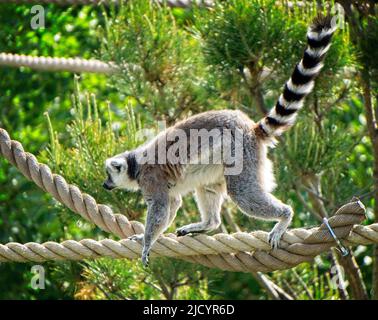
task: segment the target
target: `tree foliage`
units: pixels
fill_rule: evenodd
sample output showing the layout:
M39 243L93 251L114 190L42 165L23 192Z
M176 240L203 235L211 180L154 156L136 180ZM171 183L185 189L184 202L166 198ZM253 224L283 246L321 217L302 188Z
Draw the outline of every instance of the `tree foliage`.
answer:
M284 82L300 58L306 42L305 34L308 23L320 11L327 11L330 4L306 2L290 7L287 1L256 0L220 1L212 8L174 9L148 1L134 0L115 6L97 8L93 6L59 8L52 5L47 6L47 28L33 31L29 25L30 5L0 5L0 51L40 55L96 57L116 64L117 72L111 75L83 75L77 77L67 73L50 73L1 67L0 72L0 127L4 127L30 151L68 181L129 218L145 221L145 205L140 194L124 191L108 192L102 189L104 160L108 157L141 144L145 139L139 135L146 129L155 134L159 129L159 121L164 120L168 124L192 114L207 110L227 108L241 109L257 121L274 104L280 93ZM363 22L365 36L358 41L351 41L350 23L343 24L335 37L324 68L293 129L280 138L280 143L270 154L275 163L278 187L275 193L279 198L293 206L296 213L292 226L300 227L318 224L323 214L331 215L335 209L355 195L360 195L368 210L368 222L373 222L372 171L373 164L372 145L367 137L364 106L359 75L360 70L370 70L373 94L377 89L375 80L377 55L376 44L377 18L372 17ZM46 290L33 290L30 286L31 264L0 264L0 298L135 299L262 299L272 296L258 275L224 272L172 259L153 259L150 269L143 269L139 261L124 261L105 258L95 261L48 263ZM0 242L59 241L65 239L102 238L108 235L84 221L27 181L4 160L0 160ZM356 296L353 288L341 291L332 284L338 254L330 253L318 257L313 264L305 264L289 270L266 275L295 299L337 299ZM238 225L242 231L271 228L271 223L252 220L242 214L228 201L223 208L222 232L235 232ZM359 245L353 252L368 290L373 286L371 278L372 248ZM172 233L178 226L199 220L198 210L192 198L187 196L174 224L167 230ZM346 269L347 278L355 271Z

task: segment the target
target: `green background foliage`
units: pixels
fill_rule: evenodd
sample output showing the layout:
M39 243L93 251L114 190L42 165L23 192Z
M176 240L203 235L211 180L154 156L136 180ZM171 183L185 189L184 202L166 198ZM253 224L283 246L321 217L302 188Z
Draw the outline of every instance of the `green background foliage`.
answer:
M145 207L140 194L125 191L107 192L102 188L104 160L111 155L135 147L144 141L138 134L142 128L157 133L159 120L169 125L182 118L202 111L225 108L240 109L257 121L275 103L284 82L300 58L306 42L305 33L308 24L320 9L313 3L303 6L288 6L286 1L232 0L217 5L211 9L173 9L143 1L130 1L123 5L106 7L86 6L64 7L45 5L47 27L34 30L30 27L31 14L29 5L0 4L0 52L47 56L95 58L116 63L119 68L114 75L84 74L78 76L65 72L39 72L24 68L0 67L0 125L54 171L93 196L100 203L105 203L129 218L144 221ZM368 42L350 43L348 26L344 24L337 34L313 93L307 100L295 127L281 138L278 146L270 152L275 164L278 187L274 194L295 208L294 228L318 224L319 209L330 214L354 195L364 195L362 199L368 210L367 224L373 222L373 197L368 192L372 190L372 154L370 141L367 136L363 101L357 73L365 63L374 69L377 59L377 51L369 45L377 42L377 18L368 24ZM46 290L34 290L30 286L32 264L0 264L0 299L263 299L271 297L255 275L214 270L172 259L154 259L149 269L142 268L140 261L103 259L95 261L46 263ZM109 235L81 219L30 183L4 160L0 158L0 243L58 241L87 238L101 239ZM317 257L314 264L303 264L290 270L271 273L268 277L296 299L340 299L340 291L331 286L333 261L329 253ZM230 201L223 208L222 232L235 232L235 223L244 231L272 228L272 223L252 220L242 214ZM359 245L354 252L367 288L371 290L372 248ZM199 219L198 211L191 197L186 197L176 220L168 231Z

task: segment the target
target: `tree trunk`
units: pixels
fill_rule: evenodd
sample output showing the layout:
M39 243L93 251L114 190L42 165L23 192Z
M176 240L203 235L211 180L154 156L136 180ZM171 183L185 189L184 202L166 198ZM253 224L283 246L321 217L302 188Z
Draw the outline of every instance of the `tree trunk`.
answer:
M332 254L335 264L339 264L343 269L345 274L348 278L350 284L351 294L354 299L361 300L365 300L369 298L367 293L365 284L361 275L361 271L352 254L345 257L341 257L341 255L339 255L337 250L331 250ZM321 191L320 180L320 176L313 174L315 175L306 175L303 179L303 184L311 190L313 194L309 193L309 199L316 217L328 217L328 216ZM348 294L345 292L341 292L341 297L348 297ZM351 254L352 252L351 248L350 250Z
M362 73L361 80L362 87L363 91L364 103L366 115L367 125L369 134L372 144L374 160L373 177L374 184L373 185L374 206L375 222L378 222L378 133L376 117L372 103L372 98L370 86L370 82L368 70ZM373 284L373 294L372 298L378 301L378 247L376 244L374 247Z

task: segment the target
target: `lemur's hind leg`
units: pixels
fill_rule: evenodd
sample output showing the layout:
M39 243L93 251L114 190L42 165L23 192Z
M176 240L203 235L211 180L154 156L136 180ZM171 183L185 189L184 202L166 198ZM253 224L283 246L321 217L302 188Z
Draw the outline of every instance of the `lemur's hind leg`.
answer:
M183 236L190 233L195 233L208 232L214 230L218 228L221 222L220 212L224 197L225 193L225 183L220 183L218 184L210 185L201 187L196 189L196 200L201 216L201 222L196 223L192 223L179 228L176 232L178 236Z
M240 175L226 176L227 190L230 197L239 207L243 212L249 216L267 220L273 220L278 221L269 234L269 242L273 248L277 247L282 236L288 227L292 219L293 211L291 207L285 204L268 192L259 184L256 177L255 164L250 166L245 162L243 171Z
M170 206L169 211L170 211L169 215L169 219L168 223L167 228L171 225L176 216L178 209L181 207L182 203L182 197L179 195L180 196L170 197L170 203L169 201Z

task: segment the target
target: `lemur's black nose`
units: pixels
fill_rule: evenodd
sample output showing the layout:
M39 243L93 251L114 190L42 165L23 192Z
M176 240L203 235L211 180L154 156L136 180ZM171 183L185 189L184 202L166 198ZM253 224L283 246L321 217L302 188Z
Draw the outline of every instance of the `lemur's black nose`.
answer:
M107 190L112 190L113 188L109 186L105 181L103 184L103 187Z

